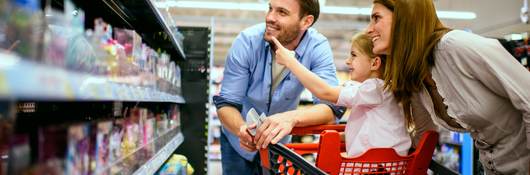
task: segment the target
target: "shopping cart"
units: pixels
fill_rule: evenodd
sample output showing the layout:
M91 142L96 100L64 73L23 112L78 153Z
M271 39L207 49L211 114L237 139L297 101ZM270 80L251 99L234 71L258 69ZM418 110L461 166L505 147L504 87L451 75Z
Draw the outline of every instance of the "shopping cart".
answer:
M428 168L436 145L438 140L438 133L434 131L428 131L424 133L415 151L406 156L400 156L391 148L374 148L357 157L345 157L340 153L345 152L345 145L341 141L339 133L344 131L344 125L322 125L318 126L298 128L294 128L291 134L296 135L320 134L320 138L319 143L297 144L279 144L271 145L266 149L259 150L262 167L272 174L309 174L313 175L328 174L335 175L342 174L346 175L387 174L397 175L406 174L410 174L414 175L421 174L426 174ZM311 154L317 153L316 163L314 165L305 160L301 155Z

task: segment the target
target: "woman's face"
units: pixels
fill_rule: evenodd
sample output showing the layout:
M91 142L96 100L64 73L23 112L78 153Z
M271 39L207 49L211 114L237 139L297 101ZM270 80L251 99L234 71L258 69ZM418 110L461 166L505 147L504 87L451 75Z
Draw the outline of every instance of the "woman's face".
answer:
M371 37L374 44L373 51L376 54L381 54L386 55L390 49L389 47L391 39L391 35L392 19L393 12L391 11L383 5L376 2L373 6L372 11L371 20L367 30L368 35Z

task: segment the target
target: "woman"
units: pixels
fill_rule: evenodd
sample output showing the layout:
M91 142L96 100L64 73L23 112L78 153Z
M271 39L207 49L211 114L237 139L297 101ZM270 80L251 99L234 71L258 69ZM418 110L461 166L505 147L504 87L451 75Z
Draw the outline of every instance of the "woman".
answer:
M418 111L424 110L436 124L454 131L470 132L479 151L479 156L487 174L529 174L530 156L530 73L521 65L494 39L489 39L463 31L447 29L438 19L432 0L374 0L371 22L367 30L374 43L374 54L387 54L387 62L384 77L386 88L393 92L396 99L401 102L406 116L413 116L416 123L413 127L416 131L422 130L428 122L418 123Z

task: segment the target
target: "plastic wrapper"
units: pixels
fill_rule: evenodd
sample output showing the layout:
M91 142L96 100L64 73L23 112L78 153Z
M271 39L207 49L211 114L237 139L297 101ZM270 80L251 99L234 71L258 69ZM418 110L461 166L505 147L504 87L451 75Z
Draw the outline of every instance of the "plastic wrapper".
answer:
M2 48L8 52L20 55L23 58L39 61L42 55L44 28L44 16L40 8L40 1L36 0L13 0L8 4L3 2L4 7L6 10L1 17L0 27L2 28L2 35L0 38L0 48Z

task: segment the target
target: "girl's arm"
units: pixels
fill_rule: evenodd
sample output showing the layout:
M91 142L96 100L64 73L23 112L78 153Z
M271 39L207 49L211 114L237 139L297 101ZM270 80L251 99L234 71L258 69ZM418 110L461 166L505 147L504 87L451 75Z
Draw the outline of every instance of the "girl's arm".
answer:
M279 41L274 37L272 39L276 46L276 52L275 58L277 63L286 66L299 80L311 93L320 99L328 101L333 103L337 103L339 96L341 88L340 86L335 87L331 86L315 74L309 70L299 62L294 56L294 51L291 51L283 47Z

